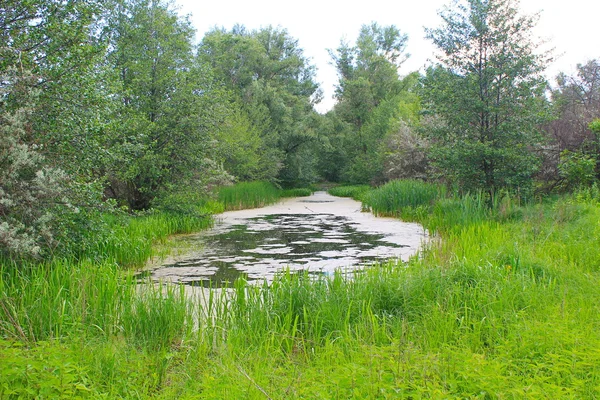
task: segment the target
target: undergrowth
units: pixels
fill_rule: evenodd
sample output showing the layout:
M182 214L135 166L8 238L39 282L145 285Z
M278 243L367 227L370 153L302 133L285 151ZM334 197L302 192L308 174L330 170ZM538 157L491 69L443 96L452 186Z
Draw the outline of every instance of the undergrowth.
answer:
M597 289L600 275L600 206L596 197L580 193L539 204L522 205L509 196L501 196L490 205L476 195L454 198L427 187L428 196L407 196L398 213L420 221L440 236L406 264L392 262L366 268L348 279L341 271L330 277L285 272L269 285L251 284L239 279L230 289L199 292L199 298L189 298L183 287L138 285L113 262L73 264L65 261L39 268L2 266L0 279L0 397L215 398L600 398L600 293Z
M349 186L338 186L330 188L326 191L331 195L341 197L350 197L360 201L361 199L361 195L366 193L371 190L371 187L367 185L353 185Z

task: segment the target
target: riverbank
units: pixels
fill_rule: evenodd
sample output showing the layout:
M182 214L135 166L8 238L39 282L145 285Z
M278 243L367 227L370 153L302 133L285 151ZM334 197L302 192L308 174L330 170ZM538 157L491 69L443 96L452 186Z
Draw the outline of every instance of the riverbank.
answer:
M388 263L345 281L341 275L316 279L303 275L282 274L269 288L250 286L238 280L230 303L217 296L207 301L212 318L193 330L193 316L200 311L176 288L150 288L134 297L133 284L112 264L57 265L19 277L2 274L1 288L0 397L215 398L440 398L451 397L494 398L593 398L600 396L600 292L600 253L597 249L600 232L600 199L592 190L536 204L522 205L506 196L488 208L478 197L442 198L400 206L399 216L420 221L442 239L406 264Z

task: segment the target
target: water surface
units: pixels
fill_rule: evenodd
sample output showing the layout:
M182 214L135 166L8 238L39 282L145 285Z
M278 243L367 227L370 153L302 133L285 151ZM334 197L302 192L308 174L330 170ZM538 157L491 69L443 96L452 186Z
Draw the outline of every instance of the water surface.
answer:
M351 199L334 197L322 192L318 192L311 196L285 200L275 205L257 209L228 212L219 215L213 229L179 238L190 251L167 260L161 266L144 272L155 280L166 280L195 286L214 287L229 285L238 277L243 277L250 281L272 280L275 274L284 269L292 271L306 270L314 274L331 274L337 269L348 272L391 258L406 260L417 251L427 236L420 225L389 218L380 218L361 211L361 204Z

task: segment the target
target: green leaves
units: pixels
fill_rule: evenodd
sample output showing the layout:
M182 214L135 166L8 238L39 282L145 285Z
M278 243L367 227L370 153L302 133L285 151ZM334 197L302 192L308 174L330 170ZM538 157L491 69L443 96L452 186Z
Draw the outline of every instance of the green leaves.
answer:
M413 74L400 80L398 69L408 56L405 52L407 37L394 25L383 27L373 23L362 26L355 46L342 42L335 52L330 50L330 54L339 76L339 82L336 88L337 103L334 109L335 115L329 115L335 124L335 135L329 134L331 142L339 148L337 156L343 161L337 167L338 171L332 171L328 166L323 172L328 175L338 175L344 181L359 183L375 182L383 179L383 170L382 147L385 138L398 128L400 119L410 120L418 119L419 103L418 98L410 95L418 83ZM333 155L327 151L323 156L329 159Z
M192 41L194 31L188 21L178 16L168 3L137 0L115 2L114 9L107 10L107 30L113 35L108 60L111 71L111 91L114 113L111 117L115 122L107 133L112 139L111 144L116 163L106 167L110 180L110 194L134 209L147 209L156 196L176 185L197 185L199 191L203 189L199 177L208 177L220 173L208 155L213 148L210 131L223 118L222 102L226 101L219 89L213 87L213 79L208 69L196 63L193 56Z
M243 179L278 179L290 185L306 180L310 181L314 179L313 167L314 159L312 148L316 140L313 104L320 96L314 81L315 69L308 62L298 44L285 30L268 27L250 32L239 25L228 32L223 29L215 29L205 35L197 53L200 62L211 67L217 79L227 87L232 97L231 113L223 122L224 127L219 134L223 145L218 151L232 173ZM241 157L248 157L248 161L242 162ZM245 139L249 139L246 144L241 144ZM232 135L237 137L225 138Z
M589 124L590 131L591 129L596 135L600 135L600 119L598 118L594 120Z
M433 158L442 175L459 184L463 190L485 189L491 194L501 188L523 188L529 186L537 165L536 157L531 150L540 142L538 127L544 119L546 104L544 93L547 85L540 75L548 56L536 53L536 45L531 38L531 30L535 25L536 18L519 16L516 2L511 0L471 0L448 7L441 13L444 23L440 28L427 30L428 36L440 50L438 66L429 68L423 81L425 105L429 112L442 118L446 125L438 129L428 131L434 143Z

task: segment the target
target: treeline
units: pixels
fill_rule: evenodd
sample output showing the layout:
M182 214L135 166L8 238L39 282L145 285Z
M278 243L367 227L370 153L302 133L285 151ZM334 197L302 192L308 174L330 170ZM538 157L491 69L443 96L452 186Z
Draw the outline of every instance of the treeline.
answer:
M396 26L363 25L355 43L342 42L330 54L339 76L334 109L322 116L313 107L323 97L315 79L315 70L295 39L284 29L267 27L252 31L240 26L213 29L198 41L189 20L178 15L172 3L159 0L38 0L24 1L6 0L0 7L0 250L10 256L45 256L59 253L66 243L94 240L94 232L101 233L106 212L157 210L195 211L180 205L208 195L211 188L237 181L265 180L286 187L304 186L322 180L376 185L394 179L411 178L442 181L462 191L485 191L491 199L497 191L510 190L527 197L537 190L567 190L577 185L593 185L600 175L598 135L600 110L600 63L596 59L579 66L576 76L559 75L553 90L542 76L552 56L541 53L531 33L536 19L521 16L513 0L473 1L442 11L444 25L426 32L439 49L439 60L422 76L417 73L400 74L408 39Z

